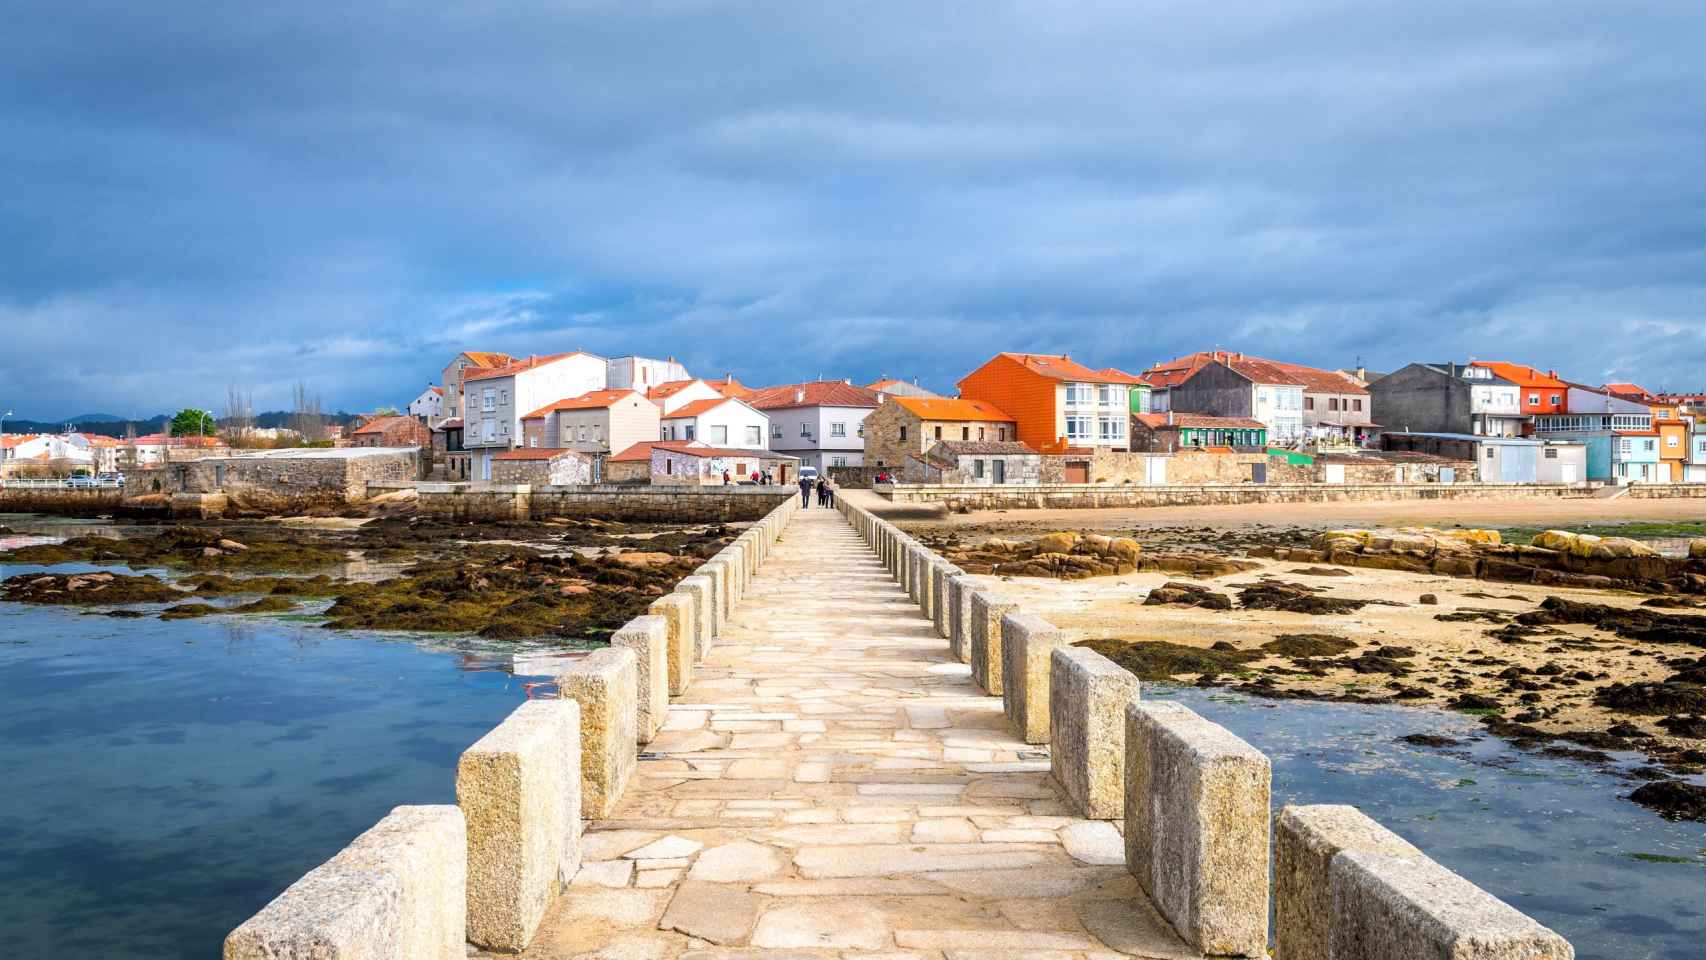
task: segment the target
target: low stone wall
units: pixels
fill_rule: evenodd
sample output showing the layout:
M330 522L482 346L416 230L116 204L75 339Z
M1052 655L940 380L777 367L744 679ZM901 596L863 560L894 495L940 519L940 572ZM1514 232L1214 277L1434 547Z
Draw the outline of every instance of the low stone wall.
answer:
M799 506L797 496L776 501L732 544L613 635L613 645L559 668L558 699L529 701L465 752L458 767L458 807L402 807L321 867L307 875L226 938L226 960L275 960L286 957L463 959L468 942L489 951L511 953L526 949L551 901L568 885L581 862L582 818L604 818L614 813L637 766L639 745L663 718L669 695L684 692L693 663L710 649L717 631Z
M1245 484L1215 485L1139 485L1104 486L1092 484L996 485L932 485L898 484L875 489L894 503L940 504L951 510L1045 509L1089 509L1134 507L1361 501L1516 499L1586 499L1596 496L1592 488L1563 485L1444 484ZM1673 485L1682 491L1704 485Z
M1688 483L1684 484L1633 484L1627 487L1627 496L1636 499L1692 498L1706 498L1706 483Z
M73 516L96 516L114 513L122 504L125 495L120 491L108 489L81 490L43 489L9 487L0 489L0 513L36 513Z
M547 519L557 517L660 522L740 522L760 520L788 500L798 500L798 489L773 486L634 486L628 485L544 486L473 483L423 483L418 485L417 511L423 515L458 521Z
M1000 695L1008 721L1026 742L1050 744L1051 769L1067 797L1087 818L1124 818L1127 868L1186 945L1200 954L1259 958L1268 956L1271 770L1268 758L1228 731L1178 704L1140 702L1136 679L1090 650L1062 645L1060 632L970 577L948 576L944 600L930 590L942 559L886 521L842 499L838 508L929 618L946 605L949 649L968 654L974 680L990 695ZM1475 957L1568 960L1574 951L1556 934L1425 857L1351 808L1289 808L1280 816L1272 914L1280 959L1381 960L1397 957L1453 958L1472 944Z

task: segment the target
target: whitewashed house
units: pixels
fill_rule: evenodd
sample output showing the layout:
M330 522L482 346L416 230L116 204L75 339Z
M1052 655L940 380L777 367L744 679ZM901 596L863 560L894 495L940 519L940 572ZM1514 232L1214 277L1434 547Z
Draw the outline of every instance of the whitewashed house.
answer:
M804 466L814 467L822 474L830 467L862 466L864 462L864 420L889 398L885 394L839 380L801 383L758 390L746 399L754 407L770 418L770 448L799 458Z
M470 368L463 373L462 390L465 411L463 445L471 457L472 477L477 480L491 480L491 455L523 445L522 416L560 399L580 396L603 388L608 376L607 360L581 351L540 357L531 357L496 368Z
M607 389L632 389L644 394L660 384L690 379L686 367L673 358L657 359L638 356L625 356L610 359L607 385Z
M721 398L728 395L709 382L702 379L692 379L666 382L656 386L647 392L648 399L657 404L665 415L669 414L690 403Z
M663 415L661 425L662 441L694 441L722 448L757 450L769 450L770 420L765 414L739 399L718 397L691 402Z
M425 391L407 406L409 415L422 419L430 426L444 419L445 397L443 387L430 384Z

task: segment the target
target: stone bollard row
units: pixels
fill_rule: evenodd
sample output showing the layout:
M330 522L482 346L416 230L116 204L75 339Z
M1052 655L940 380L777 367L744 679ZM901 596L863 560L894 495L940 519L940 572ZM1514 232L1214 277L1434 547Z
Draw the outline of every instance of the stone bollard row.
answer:
M1270 820L1271 766L1267 757L1233 734L1179 704L1140 701L1137 678L1093 650L1066 645L1062 633L1042 618L1028 615L885 521L849 504L841 510L887 570L946 638L954 658L970 663L973 680L988 694L1002 697L1006 717L1026 743L1050 743L1050 771L1078 812L1090 819L1124 819L1127 868L1185 944L1200 955L1267 957L1270 828L1274 832L1273 927L1276 960L1470 960L1573 960L1574 952L1564 939L1443 867L1351 807L1287 807L1275 823Z
M1275 824L1275 945L1278 958L1320 957L1324 960L1378 960L1398 956L1437 960L1471 957L1493 960L1571 960L1575 951L1562 937L1434 861L1354 807L1335 805L1285 807Z
M669 672L668 623L663 617L649 615L634 618L613 633L610 642L612 648L623 648L633 651L635 662L635 725L637 742L642 745L651 742L667 718L669 698Z
M457 806L399 806L321 866L310 871L228 935L222 948L224 960L275 960L286 957L417 958L424 960L461 960L465 957L466 895L468 868L468 846L464 816Z

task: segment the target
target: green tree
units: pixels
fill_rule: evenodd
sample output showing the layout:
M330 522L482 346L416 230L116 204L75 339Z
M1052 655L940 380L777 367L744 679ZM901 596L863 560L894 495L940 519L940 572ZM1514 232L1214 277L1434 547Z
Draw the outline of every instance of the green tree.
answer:
M216 435L217 425L211 411L186 408L175 414L170 423L170 432L172 436Z

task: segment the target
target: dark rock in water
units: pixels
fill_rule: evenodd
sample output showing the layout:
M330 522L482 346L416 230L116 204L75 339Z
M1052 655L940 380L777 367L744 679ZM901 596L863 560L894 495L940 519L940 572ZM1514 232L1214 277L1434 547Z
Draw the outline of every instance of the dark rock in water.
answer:
M1665 715L1683 713L1706 713L1706 687L1689 684L1639 682L1630 684L1616 683L1610 684L1598 691L1593 701L1597 704L1620 712L1642 715Z
M1626 721L1621 721L1607 728L1606 733L1615 736L1626 738L1638 738L1646 736L1642 729Z
M1144 605L1176 605L1193 606L1219 610L1230 610L1232 606L1231 599L1225 595L1202 586L1178 581L1168 581L1160 586L1153 589L1144 601Z
M1662 766L1648 764L1622 771L1621 775L1632 780L1655 781L1671 779L1672 773Z
M1437 748L1461 746L1465 741L1442 735L1420 733L1401 736L1396 739L1400 742L1408 743L1413 745Z
M1628 798L1657 812L1666 819L1675 820L1706 821L1706 787L1678 780L1652 782L1635 790Z
M1394 694L1395 699L1425 699L1431 697L1431 694L1425 689L1417 687L1399 685Z
M52 605L101 606L124 604L167 602L184 598L185 593L151 575L137 576L102 572L73 574L33 573L13 576L0 583L0 601Z
M1585 746L1605 750L1632 750L1636 747L1625 735L1609 729L1605 731L1588 731L1584 730L1566 731L1557 734L1557 738ZM1638 729L1624 723L1622 727L1634 730L1634 736L1643 736Z
M1600 751L1558 746L1548 746L1541 751L1544 755L1593 763L1610 763L1615 759L1608 754Z
M1438 599L1435 594L1429 593L1420 595L1418 599L1418 603L1424 605L1438 605Z
M1245 586L1239 593L1239 603L1244 609L1271 610L1317 615L1341 614L1356 611L1367 605L1367 601L1317 596L1312 589L1299 585L1273 581Z
M99 614L108 617L122 619L139 619L147 615L140 611L128 609L116 609L103 612Z
M1329 657L1354 649L1357 645L1355 641L1329 634L1302 633L1298 634L1283 634L1262 646L1262 650L1274 655L1295 658Z
M1488 710L1502 708L1501 702L1495 699L1478 694L1464 693L1455 698L1450 702L1450 706L1457 709Z
M1694 739L1706 739L1706 718L1685 716L1678 715L1666 717L1657 721L1657 725L1664 729L1673 736Z

